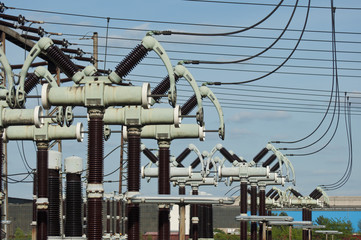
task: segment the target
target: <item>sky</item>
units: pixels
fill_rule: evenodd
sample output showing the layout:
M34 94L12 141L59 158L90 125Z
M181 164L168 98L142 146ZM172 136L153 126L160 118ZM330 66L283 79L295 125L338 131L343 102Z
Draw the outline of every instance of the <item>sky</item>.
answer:
M276 140L291 141L305 137L315 129L324 115L329 101L332 84L331 22L330 1L313 0L305 32L297 49L287 63L273 74L251 84L210 86L222 105L226 127L226 138L223 142L215 133L206 133L206 141L190 140L174 140L171 145L171 155L178 156L191 142L201 151L211 151L215 145L221 143L224 147L249 161L270 141ZM7 6L17 8L4 11L10 15L23 15L27 19L45 21L41 26L48 32L62 33L62 36L50 36L55 39L67 39L72 45L68 48L81 48L88 58L92 53L92 33L99 32L99 68L112 70L143 38L148 30L168 30L184 32L219 33L237 30L254 24L268 14L274 7L260 4L265 2L258 0L236 1L244 4L160 0L152 1L75 1L63 0L61 4L50 1L38 1L15 0L2 2ZM268 19L256 28L236 35L215 37L176 35L155 37L166 50L173 65L182 60L226 61L240 59L259 53L273 42L280 35L290 18L295 0L286 2ZM352 106L353 167L351 178L342 188L327 193L331 196L360 196L360 147L360 128L358 123L360 119L361 87L359 83L361 43L358 38L361 33L360 20L361 2L354 0L345 1L335 0L336 31L339 84L342 106L346 91ZM308 1L300 0L294 16L282 38L270 50L251 60L235 64L203 64L186 66L200 85L205 82L221 82L226 83L244 81L261 76L273 70L284 61L296 44L305 21ZM334 183L341 178L346 169L349 156L344 115L342 107L336 135L325 149L313 155L289 157L296 171L296 190L307 196L317 185ZM156 53L152 52L125 78L137 86L148 81L153 88L168 74ZM26 172L15 141L8 144L9 151L9 174ZM85 167L87 152L87 135L82 143L63 141L63 157L76 155L84 158ZM328 114L323 125L308 139L298 144L280 144L275 147L303 147L319 139L326 131L331 121L332 114ZM217 113L208 99L204 101L206 129L218 129L219 123ZM301 154L315 151L323 147L329 140L337 124L337 113L329 131L321 140L311 147L301 150L287 151L283 153ZM31 198L32 190L30 183L9 184L9 196ZM6 55L11 64L22 64L26 52L7 42ZM178 83L178 104L182 105L193 93L184 79ZM111 173L119 164L119 149L105 159L104 174ZM30 167L34 168L36 154L33 142L24 142L24 151ZM119 145L121 136L115 132L105 144L105 155ZM224 195L230 188L223 183L219 183L217 188L205 187L199 190L218 195ZM141 191L146 194L157 193L157 179L152 179L149 184L143 179ZM105 183L105 192L118 191L118 182ZM144 145L154 150L158 144L153 140L143 140ZM188 165L197 157L193 152L183 163ZM28 99L27 108L37 105L36 100ZM119 172L104 178L117 181ZM69 13L100 17L71 16L57 13ZM142 154L142 166L150 161ZM195 123L194 119L184 119L183 123ZM106 42L107 22L109 16L108 40ZM276 0L269 0L268 4L278 4ZM158 107L170 107L166 102ZM54 12L48 13L31 10L41 10ZM39 86L32 94L41 91ZM78 114L86 111L77 108ZM111 128L119 131L120 126ZM179 191L172 187L172 193ZM22 143L18 142L21 151ZM76 62L85 65L89 63ZM38 23L31 26L38 27Z

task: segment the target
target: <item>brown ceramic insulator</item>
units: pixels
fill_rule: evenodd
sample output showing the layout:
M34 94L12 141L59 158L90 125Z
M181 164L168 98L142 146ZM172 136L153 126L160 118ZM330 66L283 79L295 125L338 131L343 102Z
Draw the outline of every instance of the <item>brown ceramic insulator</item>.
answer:
M37 154L37 162L38 182L38 198L48 198L48 153L47 149L38 149Z
M263 148L254 158L253 160L256 164L257 163L267 154L269 150L267 148Z
M272 199L279 193L275 191L270 195L270 199Z
M63 73L68 77L72 77L73 76L79 71L79 67L78 67L71 61L69 57L64 54L57 46L53 44L49 47L48 47L46 51L49 58L56 66L60 68Z
M267 192L266 197L269 197L275 190L273 188L271 189Z
M265 167L270 165L277 157L275 154L271 155L262 165L262 167Z
M269 171L274 172L278 170L280 166L279 162L277 162L271 169L271 170Z
M121 207L120 200L116 200L116 226L115 233L118 233L119 235L120 231L120 223L121 211Z
M152 163L157 164L155 163L159 160L158 159L148 148L145 148L143 151L144 155L145 155L150 159Z
M234 159L234 157L232 155L226 148L223 147L219 150L222 155L231 163L233 163Z
M67 237L75 237L82 236L82 194L81 175L74 173L67 173L66 178L66 198L65 202L66 208L65 235Z
M185 195L186 190L185 186L179 186L179 195Z
M170 238L170 228L169 213L169 209L167 208L159 208L158 223L158 239L161 240L169 240Z
M176 158L176 162L179 163L181 163L191 152L192 151L188 148L187 148Z
M307 210L306 208L302 208L302 221L307 221ZM308 234L307 230L302 230L302 238L303 240L307 240L308 238Z
M134 67L140 63L143 58L147 55L148 51L143 45L139 44L116 66L115 73L121 78L126 76Z
M272 240L272 230L268 231L267 232L267 240ZM267 215L270 216L272 216L272 212L270 209L268 212L267 210Z
M29 73L31 74L28 74L24 83L24 90L26 94L30 93L32 89L36 86L39 81L40 78L34 73Z
M301 194L297 191L294 189L290 189L291 192L297 197L302 197L302 194Z
M169 157L169 148L167 147L160 147L159 150L159 170L158 189L158 194L170 194L170 176Z
M90 115L90 118L88 126L89 131L88 138L88 184L101 184L103 181L103 157L104 141L103 134L104 124L101 116L97 116L95 117Z
M88 198L88 205L87 207L88 211L87 216L88 214L87 223L87 239L90 240L98 240L102 239L102 199L100 198Z
M257 186L251 186L251 215L257 215ZM257 240L257 222L251 222L251 240Z
M259 216L266 216L267 213L266 212L265 198L266 196L264 188L259 191ZM261 224L259 224L259 239L262 240L263 229L263 225Z
M198 190L197 189L193 189L192 191L192 195L198 195Z
M140 189L140 135L138 134L130 134L130 132L128 132L128 191L133 191L138 192Z
M48 209L48 236L60 236L60 188L59 190L60 184L60 179L59 170L52 169L48 169L49 187L49 194L48 198L49 202Z
M195 94L189 98L181 107L181 111L182 115L188 115L197 105L197 99Z
M1 136L0 141L0 192L2 192L2 178L3 176L2 177L3 167L2 169L3 163L3 140ZM1 220L0 218L0 229L2 229L2 225ZM0 204L0 217L2 213L1 209L2 207ZM1 128L1 133L2 135L3 131ZM2 238L1 236L0 234L0 238Z
M87 202L83 202L83 234L85 234L86 236L87 232L87 227L86 229L87 221Z
M48 215L47 210L43 209L37 211L37 232L36 237L37 235L37 240L42 240L47 239L48 236L47 231L47 217Z
M207 213L206 217L207 221L206 232L206 236L204 237L213 239L214 238L213 233L213 206L210 204L206 205L207 207Z
M151 94L154 95L164 95L168 91L170 87L170 83L169 76L167 76L152 90ZM177 75L174 75L176 84L178 82L179 78ZM157 101L162 97L153 97L154 100Z
M106 211L107 216L106 227L106 233L110 233L110 201L108 198L106 201L106 209L107 213Z
M115 213L116 215L115 208L115 202L114 198L111 202L111 209L112 207L111 215L112 231L113 235L115 232Z
M33 196L37 196L37 176L36 172L34 172L33 177L34 177L33 186ZM36 218L37 214L36 199L33 199L33 206L32 221L36 221L37 217Z
M314 191L310 193L309 196L312 198L314 198L318 192L318 189L317 188L313 190Z
M139 240L140 232L139 233L140 221L140 212L139 205L137 204L128 204L127 209L127 214L128 218L127 227L128 240Z
M199 157L195 159L191 164L191 168L194 169L200 164L200 160Z
M194 240L198 240L198 224L193 224L192 222L192 239ZM192 211L192 217L198 217L198 206L197 204L193 204Z
M245 181L241 181L240 192L241 193L240 200L240 213L243 214L247 214L247 182ZM240 226L240 239L247 239L247 221L241 221Z

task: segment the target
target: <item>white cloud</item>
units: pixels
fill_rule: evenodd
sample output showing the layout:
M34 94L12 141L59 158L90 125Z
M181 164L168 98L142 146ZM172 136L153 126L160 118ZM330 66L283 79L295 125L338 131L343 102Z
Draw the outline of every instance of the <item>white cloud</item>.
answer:
M257 120L264 120L271 121L278 120L282 120L291 118L291 116L288 112L282 111L256 112L242 111L235 114L229 119L230 121L239 123L242 122L242 123Z

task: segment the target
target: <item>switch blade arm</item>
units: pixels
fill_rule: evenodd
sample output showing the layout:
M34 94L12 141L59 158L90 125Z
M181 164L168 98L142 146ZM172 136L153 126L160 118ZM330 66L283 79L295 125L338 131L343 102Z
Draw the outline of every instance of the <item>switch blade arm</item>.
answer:
M203 98L206 97L208 97L212 102L216 108L219 116L220 126L218 130L219 136L223 141L225 137L225 130L224 117L222 109L220 104L218 100L211 90L207 87L205 86L201 86L200 89L201 94Z

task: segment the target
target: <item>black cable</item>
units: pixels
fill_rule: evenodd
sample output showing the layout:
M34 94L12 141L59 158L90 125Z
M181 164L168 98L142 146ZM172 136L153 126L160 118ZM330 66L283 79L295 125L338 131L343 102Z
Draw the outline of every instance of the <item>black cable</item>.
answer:
M182 0L185 1L193 2L210 3L229 4L241 5L245 5L264 6L268 6L272 7L276 5L275 4L265 3L257 3L251 2L253 3L247 2L239 2L227 1L209 0ZM361 10L361 8L340 7L337 7L337 9L346 10ZM310 8L321 9L329 9L329 7L323 6L313 6ZM285 7L293 7L293 5L288 5L286 4L282 6ZM307 8L307 6L303 5L298 6L301 8Z
M338 72L337 59L336 38L334 33L335 31L335 21L333 5L333 0L331 0L331 4L332 28L332 33L333 31L332 38L333 43L332 45L332 49L333 55L332 53L333 59L333 73L334 77L333 78L333 82L335 79L336 85L335 108L337 105L338 109L338 114L336 126L334 131L331 137L327 143L324 146L317 150L312 152L300 154L286 154L286 156L306 156L314 154L319 152L328 146L329 144L333 139L337 131L339 123L340 113L340 104L339 89ZM333 120L332 118L331 125Z
M259 25L261 24L274 14L277 10L282 4L284 0L281 0L271 12L266 16L262 19L256 23L250 26L240 30L228 32L220 33L201 33L187 32L167 31L156 31L155 34L158 35L182 35L201 36L224 36L231 35L244 32L254 28Z
M236 188L240 186L235 186L233 187L227 191L224 195L225 196L231 191Z
M107 57L108 41L108 37L109 25L110 19L108 16L107 20L106 33L105 53L104 60L104 70L106 70L106 64L107 60L106 62Z
M223 84L243 84L257 81L262 79L276 72L281 68L282 68L285 63L290 59L298 47L299 43L300 43L307 25L309 15L311 0L309 0L308 5L309 7L308 7L306 16L303 28L299 38L294 48L286 59L277 67L273 70L266 74L256 78L244 81L228 83L217 82L211 83L210 84L220 85Z
M350 145L351 147L350 139L350 135L349 122L347 118L349 118L346 113L346 107L345 109L345 124L347 136L348 150L349 150L348 155L348 161L347 166L343 175L339 180L334 183L330 184L321 185L321 187L325 189L325 190L332 189L339 186L340 185L348 178L350 170L351 162L351 156ZM348 103L345 99L344 103L347 107Z

